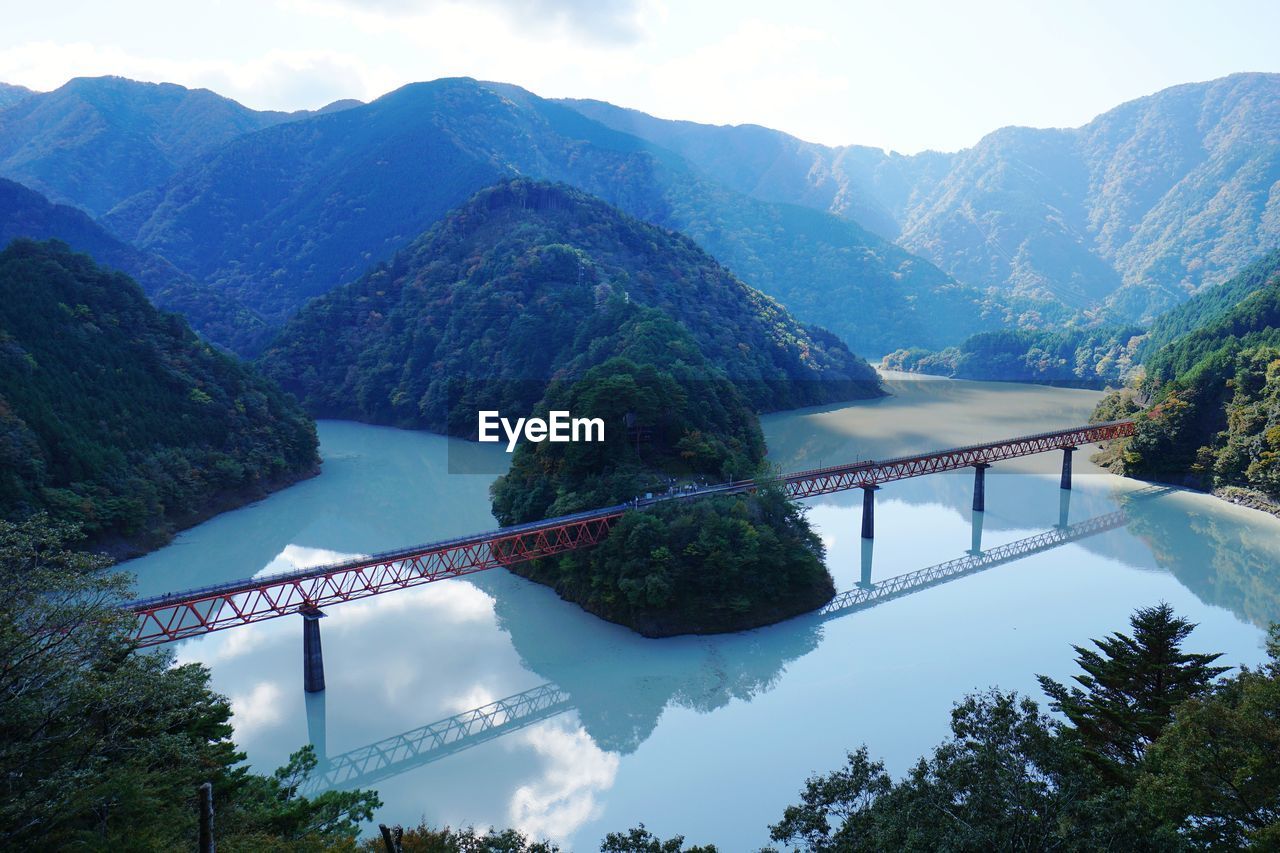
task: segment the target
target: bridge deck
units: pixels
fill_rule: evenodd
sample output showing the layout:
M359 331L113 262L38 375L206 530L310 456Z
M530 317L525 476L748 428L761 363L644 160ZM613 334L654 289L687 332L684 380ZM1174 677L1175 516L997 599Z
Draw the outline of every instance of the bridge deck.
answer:
M150 646L324 606L561 553L598 543L624 512L666 502L753 491L765 484L753 480L743 480L587 511L297 571L244 579L135 601L126 606L138 616L135 638L139 646ZM867 461L787 474L777 479L788 497L798 499L1093 443L1133 434L1133 421L1115 421L878 461Z

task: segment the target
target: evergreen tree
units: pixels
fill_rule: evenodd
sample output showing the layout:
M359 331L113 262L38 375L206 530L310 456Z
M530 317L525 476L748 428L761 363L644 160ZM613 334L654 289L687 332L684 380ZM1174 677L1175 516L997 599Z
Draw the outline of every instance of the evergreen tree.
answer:
M664 841L656 836L641 823L624 833L609 833L601 843L601 853L717 853L717 848L713 845L684 847L684 837L678 835Z
M174 665L169 653L135 654L130 637L134 619L119 604L128 591L126 575L105 571L107 560L72 549L78 530L38 516L21 523L0 521L0 784L0 849L175 850L192 848L196 835L195 791L203 781L213 782L220 851L307 850L352 844L359 824L370 819L380 800L372 791L330 791L308 799L296 792L317 761L309 746L292 755L289 764L270 777L248 773L233 741L229 701L209 689L209 672L199 664Z
M1256 669L1246 668L1216 685L1208 695L1187 700L1179 707L1175 719L1149 751L1145 775L1138 784L1138 796L1147 808L1178 828L1196 846L1209 849L1280 849L1280 624L1271 628L1268 664Z
M1126 777L1172 719L1177 705L1206 691L1213 679L1230 668L1212 665L1222 655L1185 653L1181 645L1196 625L1174 615L1172 607L1163 603L1155 607L1139 609L1131 618L1132 636L1117 632L1106 638L1093 641L1096 650L1076 645L1077 661L1085 673L1074 677L1081 687L1069 687L1043 675L1038 676L1042 689L1052 700L1051 708L1064 714L1086 757L1108 778L1117 781Z

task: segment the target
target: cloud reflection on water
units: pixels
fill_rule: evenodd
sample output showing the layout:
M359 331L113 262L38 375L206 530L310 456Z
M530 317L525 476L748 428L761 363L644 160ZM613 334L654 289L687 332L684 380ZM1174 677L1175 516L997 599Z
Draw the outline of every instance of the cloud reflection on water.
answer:
M583 727L575 721L562 718L544 722L511 737L517 746L531 747L544 761L540 779L520 785L512 794L508 814L510 823L533 837L546 837L563 843L588 821L599 817L602 810L596 795L613 787L620 762L618 754L601 750Z

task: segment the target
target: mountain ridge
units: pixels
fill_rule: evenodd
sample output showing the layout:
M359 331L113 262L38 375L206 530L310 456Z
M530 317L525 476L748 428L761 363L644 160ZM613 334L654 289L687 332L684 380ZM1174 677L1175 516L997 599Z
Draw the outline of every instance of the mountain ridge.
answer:
M1082 305L1118 320L1147 319L1200 289L1225 281L1280 234L1280 192L1280 74L1242 73L1210 81L1181 84L1118 105L1077 128L1000 127L963 151L903 155L857 146L828 147L752 127L717 127L662 120L600 102L563 101L596 119L672 147L696 165L726 177L746 136L765 138L767 146L754 151L756 167L729 184L746 193L813 206L846 216L862 209L867 227L930 259L966 284L1055 299L1074 309ZM1215 238L1214 227L1223 224L1225 234Z
M36 93L26 87L0 82L0 110L3 110L16 104L30 96Z
M0 251L0 417L0 508L9 519L46 512L56 520L80 523L92 546L132 555L164 544L177 527L187 526L317 472L319 463L314 425L291 398L246 365L197 339L180 317L155 310L136 283L55 241L39 242L19 238Z
M0 112L0 175L35 188L56 202L76 205L98 218L125 199L165 180L192 157L248 132L311 115L308 111L293 113L254 110L205 88L192 89L172 83L146 83L115 76L74 78L51 92L28 94Z
M680 157L514 86L452 78L405 86L358 108L273 126L232 140L183 168L169 183L134 196L104 220L113 231L232 294L276 323L310 299L360 275L372 263L385 259L472 193L503 178L521 176L569 183L649 222L684 232L751 284L788 304L804 321L826 323L861 352L876 353L898 337L935 345L1004 321L987 317L982 293L956 283L931 264L841 218L805 208L767 203L738 194L694 173ZM863 308L856 317L843 310L853 303Z

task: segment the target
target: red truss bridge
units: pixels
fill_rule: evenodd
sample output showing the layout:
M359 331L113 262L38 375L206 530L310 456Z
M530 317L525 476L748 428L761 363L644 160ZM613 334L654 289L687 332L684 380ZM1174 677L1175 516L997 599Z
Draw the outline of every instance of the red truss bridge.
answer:
M138 617L134 638L138 646L151 646L296 613L313 616L323 607L596 545L627 510L641 510L665 501L692 500L711 495L751 492L763 485L755 480L743 480L612 506L299 571L257 577L134 601L127 606ZM1064 451L1061 488L1071 489L1071 454L1077 447L1133 435L1134 421L1116 421L879 461L867 461L788 474L768 482L780 485L788 497L798 499L858 488L864 489L863 537L873 537L874 490L882 483L963 468L975 468L974 510L983 510L985 469L996 462L1057 450ZM318 660L318 626L311 620L316 632L315 648Z

